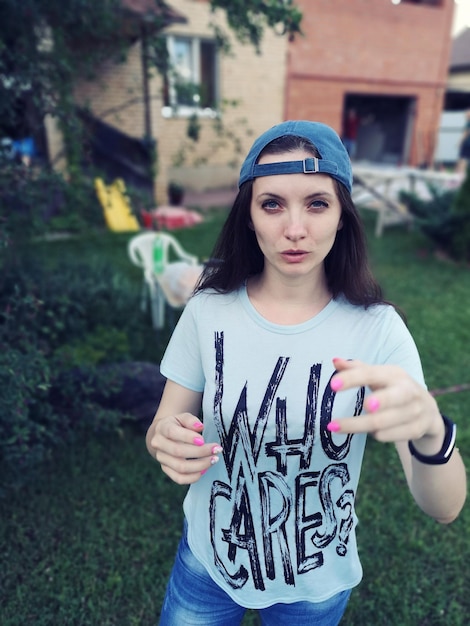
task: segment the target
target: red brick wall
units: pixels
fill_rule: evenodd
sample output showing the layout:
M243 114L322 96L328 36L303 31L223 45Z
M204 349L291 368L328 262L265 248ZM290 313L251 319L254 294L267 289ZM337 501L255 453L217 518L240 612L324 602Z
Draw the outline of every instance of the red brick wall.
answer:
M443 0L439 7L403 2L396 6L389 0L295 0L303 14L302 28L306 37L298 37L289 47L285 118L303 118L316 119L330 124L340 133L345 94L404 95L416 98L417 105L410 159L411 163L421 159L423 147L431 154L443 101L450 52L453 9L453 0Z

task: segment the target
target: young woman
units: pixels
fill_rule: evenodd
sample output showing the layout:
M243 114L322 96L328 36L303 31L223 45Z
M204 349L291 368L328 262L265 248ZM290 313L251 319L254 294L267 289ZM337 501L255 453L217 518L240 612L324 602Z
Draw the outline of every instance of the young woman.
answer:
M239 192L213 253L218 263L205 271L196 293L185 308L162 361L161 370L168 380L156 415L147 435L148 450L172 481L190 485L184 504L184 530L161 614L160 626L222 626L239 624L247 607L258 609L263 625L338 625L353 587L361 581L362 571L356 548L354 503L367 433L384 442L394 442L413 497L424 512L445 524L455 519L464 503L466 492L465 468L455 445L455 424L441 415L433 397L427 392L416 347L401 317L383 300L380 289L368 269L364 231L351 199L352 173L349 157L337 133L321 123L289 120L270 129L255 141L241 169Z

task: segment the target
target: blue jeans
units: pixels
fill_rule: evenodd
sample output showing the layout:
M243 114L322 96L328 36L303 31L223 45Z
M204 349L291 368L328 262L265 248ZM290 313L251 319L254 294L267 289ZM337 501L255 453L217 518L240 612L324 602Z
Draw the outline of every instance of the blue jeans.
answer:
M246 609L235 602L213 581L202 564L194 557L187 544L185 524L185 531L180 542L176 558L167 588L160 618L159 626L236 626L241 623ZM258 611L263 626L283 626L290 624L297 626L338 626L348 603L351 590L346 590L325 601L317 603L303 601L290 604L278 603Z

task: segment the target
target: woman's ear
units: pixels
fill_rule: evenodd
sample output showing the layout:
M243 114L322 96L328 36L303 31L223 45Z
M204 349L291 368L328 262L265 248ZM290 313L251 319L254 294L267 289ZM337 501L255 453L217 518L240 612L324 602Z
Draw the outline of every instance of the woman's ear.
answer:
M253 222L252 224L251 218L248 222L248 228L252 230L252 231L256 230L254 228Z

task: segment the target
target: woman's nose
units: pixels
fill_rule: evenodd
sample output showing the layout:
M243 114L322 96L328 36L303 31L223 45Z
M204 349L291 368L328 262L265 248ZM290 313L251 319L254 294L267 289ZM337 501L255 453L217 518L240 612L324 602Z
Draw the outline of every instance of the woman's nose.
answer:
M288 216L288 219L285 230L285 235L288 239L293 240L297 240L301 239L306 236L306 230L305 221L302 215L293 214Z

